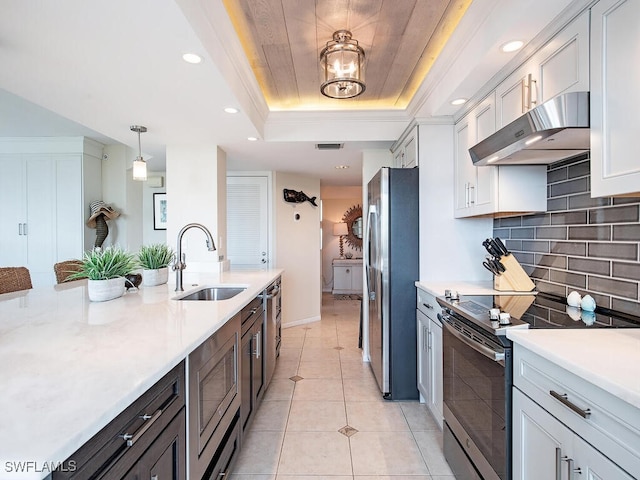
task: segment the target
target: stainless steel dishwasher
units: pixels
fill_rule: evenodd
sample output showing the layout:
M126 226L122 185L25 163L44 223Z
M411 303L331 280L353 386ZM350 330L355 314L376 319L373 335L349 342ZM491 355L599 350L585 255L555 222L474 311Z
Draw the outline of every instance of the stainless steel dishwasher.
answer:
M265 367L265 386L269 384L274 372L276 364L276 360L279 354L281 339L281 277L279 277L267 287L263 295L265 314L265 353L264 357Z

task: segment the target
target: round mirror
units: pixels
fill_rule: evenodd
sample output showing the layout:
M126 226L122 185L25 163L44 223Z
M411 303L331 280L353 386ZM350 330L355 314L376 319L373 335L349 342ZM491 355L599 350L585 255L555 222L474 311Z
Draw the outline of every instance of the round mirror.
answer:
M363 227L362 210L361 205L357 205L350 208L343 216L342 221L347 224L348 229L348 233L345 237L345 240L348 245L357 250L362 250Z

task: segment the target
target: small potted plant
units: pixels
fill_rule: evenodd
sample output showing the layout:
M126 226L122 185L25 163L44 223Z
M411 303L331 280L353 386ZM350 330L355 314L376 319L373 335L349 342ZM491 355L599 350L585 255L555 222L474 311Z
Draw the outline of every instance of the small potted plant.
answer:
M174 252L172 248L165 244L161 244L143 245L138 254L138 261L143 270L143 286L153 286L165 284L168 280L168 266L174 258Z
M85 253L79 271L72 274L69 279L87 278L89 299L96 302L109 300L123 296L125 289L125 276L133 272L138 266L134 255L116 246L103 248L95 248Z

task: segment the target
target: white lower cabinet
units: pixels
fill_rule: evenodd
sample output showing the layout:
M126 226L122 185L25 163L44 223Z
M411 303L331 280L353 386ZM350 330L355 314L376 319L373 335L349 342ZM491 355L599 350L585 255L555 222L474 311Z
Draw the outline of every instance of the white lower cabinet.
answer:
M585 479L630 480L634 478L623 470L515 387L513 397L513 459L514 480L554 479L563 480Z
M362 294L363 290L363 268L362 259L350 260L335 259L333 262L333 294Z
M442 358L442 326L437 318L437 313L441 310L433 295L418 289L417 301L418 307L416 312L417 322L417 348L418 356L417 377L418 389L420 393L420 400L427 405L441 429L443 425L443 381Z
M633 480L640 472L640 416L637 408L566 369L517 344L514 348L513 429L513 480L551 479L564 480Z

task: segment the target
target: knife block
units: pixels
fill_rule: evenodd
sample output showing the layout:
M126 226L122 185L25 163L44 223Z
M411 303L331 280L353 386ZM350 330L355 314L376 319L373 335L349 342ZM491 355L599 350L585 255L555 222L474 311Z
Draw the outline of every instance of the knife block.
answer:
M536 286L526 273L512 253L504 256L501 256L500 261L506 269L501 275L494 275L494 289L500 291L520 291L524 292L533 290Z

